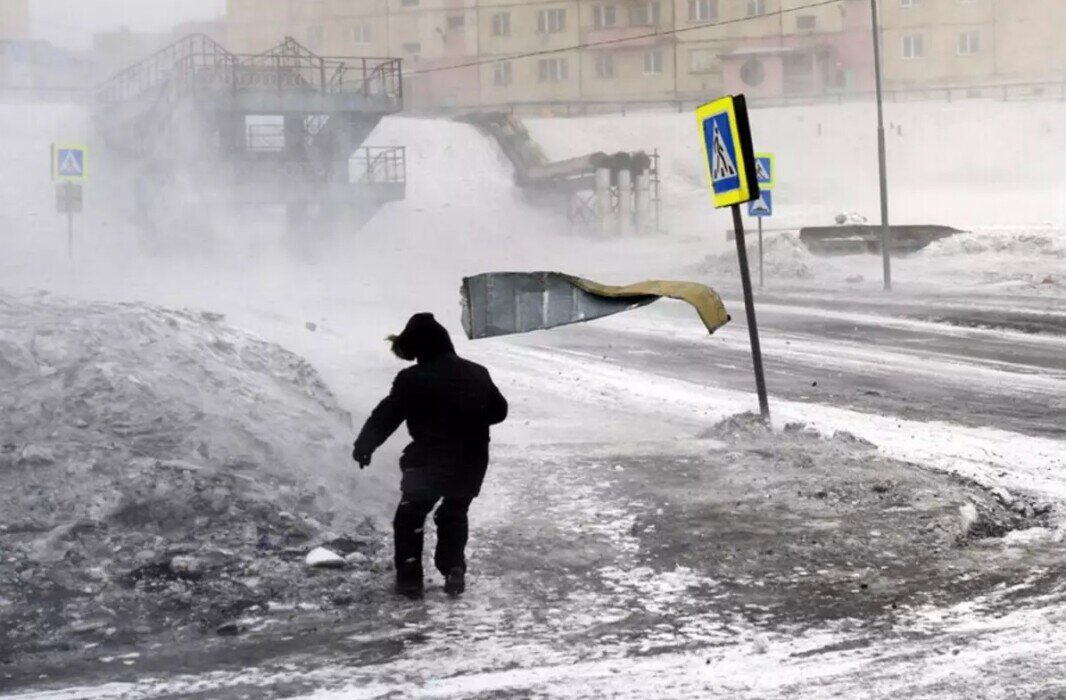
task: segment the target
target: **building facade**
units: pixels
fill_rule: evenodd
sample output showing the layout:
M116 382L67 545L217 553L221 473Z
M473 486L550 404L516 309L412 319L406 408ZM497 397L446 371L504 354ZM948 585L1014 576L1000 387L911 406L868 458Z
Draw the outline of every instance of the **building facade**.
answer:
M29 15L29 0L0 0L0 41L26 41L30 39Z
M843 0L839 3L808 8L808 0L675 0L681 18L678 48L679 66L678 94L692 96L708 92L742 92L753 97L819 95L868 89L872 79L872 56L869 5L865 0ZM702 27L712 21L716 26Z
M824 5L807 0L272 0L228 0L227 44L237 52L260 52L276 44L287 34L324 56L403 57L407 103L413 106L477 107L509 104L689 100L737 92L764 99L867 93L874 88L870 0L842 0ZM976 85L1004 81L1051 81L1066 78L1066 44L1058 36L1066 26L1066 0L880 0L885 80L889 89Z
M918 89L942 87L997 86L1006 84L1059 82L1066 79L1066 44L1060 39L1066 29L1066 3L1059 0L883 0L881 11L884 41L884 66L886 86L896 89Z
M91 62L73 52L58 48L46 41L33 39L30 24L29 0L0 0L0 91L19 91L62 90L87 84L91 75Z
M884 0L881 7L884 77L888 88L909 89L938 85L965 85L986 82L995 72L994 0Z

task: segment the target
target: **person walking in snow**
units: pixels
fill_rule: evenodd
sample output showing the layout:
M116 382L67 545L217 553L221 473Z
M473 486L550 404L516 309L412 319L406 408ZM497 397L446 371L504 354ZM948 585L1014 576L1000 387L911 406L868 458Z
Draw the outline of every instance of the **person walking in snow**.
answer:
M353 459L363 468L369 465L373 454L405 421L413 441L406 447L400 460L402 496L393 521L397 593L418 600L423 593L423 530L426 517L439 502L434 518L438 536L434 563L445 578L445 592L454 597L465 592L465 549L468 538L468 508L479 494L489 463L490 426L504 422L509 406L484 367L458 356L447 331L429 312L413 315L400 335L390 337L393 353L403 360L418 362L396 375L390 394L374 409L354 444Z

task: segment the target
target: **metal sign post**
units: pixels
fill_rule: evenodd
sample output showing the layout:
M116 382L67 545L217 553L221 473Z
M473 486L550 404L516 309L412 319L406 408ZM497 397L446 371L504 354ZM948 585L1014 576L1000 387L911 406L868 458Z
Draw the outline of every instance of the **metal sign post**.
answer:
M883 260L883 283L885 292L892 289L891 279L889 213L888 200L886 150L883 110L882 79L880 48L880 33L878 21L878 10L876 0L871 0L874 60L878 127L877 127L881 216L881 244Z
M65 214L67 218L67 229L68 257L73 260L74 220L74 214L83 212L83 193L81 184L60 182L56 186L56 205L57 213Z
M762 217L757 217L758 225L759 257L759 270L760 288L764 288L764 257L763 234L763 224Z
M68 258L73 261L74 237L74 214L83 212L83 184L88 178L88 147L81 145L62 145L52 144L51 149L51 172L53 181L56 182L56 205L57 213L66 214L67 220L67 238Z
M732 205L732 209L745 306L753 359L754 370L761 415L768 421L770 416L767 392L763 368L761 349L754 306L752 288L748 263L742 218L739 205Z
M732 210L755 376L761 415L769 423L770 414L749 269L740 204L754 200L761 201L757 166L753 150L745 98L741 95L721 98L698 108L697 115L704 147L713 202L716 208L730 207Z

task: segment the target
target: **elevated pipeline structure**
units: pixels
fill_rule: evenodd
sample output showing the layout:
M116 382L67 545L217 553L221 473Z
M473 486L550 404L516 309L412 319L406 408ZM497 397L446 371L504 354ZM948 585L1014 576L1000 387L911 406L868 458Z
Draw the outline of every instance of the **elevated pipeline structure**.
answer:
M642 152L593 153L559 161L549 161L518 118L507 113L491 112L465 115L461 120L473 124L496 141L514 167L516 185L523 189L529 199L547 206L566 209L568 220L574 230L612 235L638 235L656 232L660 229L661 197L658 154Z
M358 227L385 203L406 197L406 159L403 147L367 147L363 142L383 117L403 109L402 65L398 58L320 57L290 37L261 54L235 54L203 34L185 37L116 74L95 90L94 122L111 159L131 174L139 218L151 230L166 213L160 210L160 202L175 199L176 181L195 183L195 206L218 204L259 207L284 205L289 231L305 231L328 219L346 228Z

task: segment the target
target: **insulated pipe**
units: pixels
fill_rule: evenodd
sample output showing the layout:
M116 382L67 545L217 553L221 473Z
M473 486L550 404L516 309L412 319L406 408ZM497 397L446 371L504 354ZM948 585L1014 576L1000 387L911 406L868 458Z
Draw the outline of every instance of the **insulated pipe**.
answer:
M578 175L595 170L603 165L601 164L605 157L603 153L594 153L579 157L547 164L530 166L524 174L528 182L535 182Z

